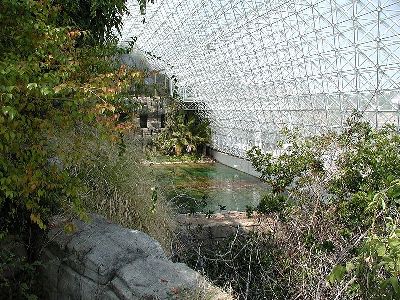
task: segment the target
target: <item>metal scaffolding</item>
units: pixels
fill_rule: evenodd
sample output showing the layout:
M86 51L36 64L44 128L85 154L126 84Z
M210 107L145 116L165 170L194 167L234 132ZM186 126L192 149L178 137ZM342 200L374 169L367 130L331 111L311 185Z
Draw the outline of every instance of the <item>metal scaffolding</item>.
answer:
M161 0L149 5L145 16L141 16L135 0L129 3L131 15L125 17L121 40L126 43L136 38L135 51L143 52L152 67L177 78L183 100L191 107L200 108L202 113L211 120L213 135L213 146L218 150L242 157L251 146L257 145L266 151L273 149L283 128L297 128L309 135L318 134L327 130L341 130L346 119L354 109L363 112L364 118L378 128L386 123L400 124L400 0Z

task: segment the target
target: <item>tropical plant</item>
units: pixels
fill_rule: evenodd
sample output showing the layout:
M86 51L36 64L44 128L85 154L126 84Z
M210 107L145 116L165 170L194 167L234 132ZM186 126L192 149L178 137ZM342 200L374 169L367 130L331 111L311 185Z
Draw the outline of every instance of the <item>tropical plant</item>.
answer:
M171 104L168 109L167 122L166 128L157 138L156 145L166 154L173 154L179 156L185 153L195 153L209 142L211 135L211 133L208 121L200 118L197 114L182 110L177 107L176 104Z

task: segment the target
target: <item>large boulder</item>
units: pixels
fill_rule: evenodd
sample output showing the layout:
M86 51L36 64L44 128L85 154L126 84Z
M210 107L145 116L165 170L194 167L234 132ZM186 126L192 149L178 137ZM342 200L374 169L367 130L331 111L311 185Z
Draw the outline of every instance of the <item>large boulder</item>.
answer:
M159 243L145 233L135 230L131 230L109 222L105 219L97 215L93 215L90 222L86 223L78 220L73 222L75 229L73 233L65 233L63 221L56 221L48 236L50 242L43 254L43 285L49 299L147 299L192 299L189 295L192 291L197 294L199 288L212 295L210 299L228 299L227 295L210 286L198 273L183 264L170 262L166 256Z

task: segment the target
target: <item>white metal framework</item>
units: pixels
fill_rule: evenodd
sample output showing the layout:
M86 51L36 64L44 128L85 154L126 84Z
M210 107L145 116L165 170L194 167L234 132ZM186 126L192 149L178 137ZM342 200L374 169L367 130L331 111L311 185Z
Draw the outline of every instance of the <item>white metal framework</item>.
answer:
M199 108L212 121L213 137L213 146L219 150L238 156L244 156L245 151L254 144L266 150L272 149L283 127L298 128L309 134L317 134L328 129L341 129L347 116L355 109L363 112L366 119L378 127L385 123L400 124L400 0L169 0L159 0L149 6L145 18L141 16L135 0L130 1L131 16L125 18L122 40L128 41L137 36L135 47L146 55L153 68L163 70L169 76L176 76L184 101Z

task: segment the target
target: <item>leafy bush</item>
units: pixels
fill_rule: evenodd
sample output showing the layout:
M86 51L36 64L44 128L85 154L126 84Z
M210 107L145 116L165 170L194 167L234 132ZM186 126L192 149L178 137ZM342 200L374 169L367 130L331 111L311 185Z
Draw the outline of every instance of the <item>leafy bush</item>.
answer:
M287 204L287 198L284 194L268 193L261 198L260 202L256 208L259 213L264 214L269 214L276 213L280 214L285 208Z
M400 180L396 180L387 188L378 192L372 197L366 197L369 201L368 207L364 210L371 215L369 225L361 237L363 239L356 251L355 255L350 256L346 264L337 264L328 278L332 283L343 281L351 282L349 287L353 293L356 293L367 299L396 299L400 297L399 281L400 263L400 230L398 229L400 217L399 209L400 199ZM361 227L365 223L360 223Z
M82 179L65 166L71 161L85 155L80 154L81 147L74 148L81 139L73 139L72 134L80 135L82 128L90 128L115 145L123 145L122 133L132 127L129 121L123 120L122 113L131 113L126 106L126 95L132 83L139 84L143 81L141 73L121 66L116 57L125 51L117 47L116 40L111 34L111 27L120 25L121 15L126 9L124 0L101 1L87 0L83 1L31 0L5 0L0 2L0 49L2 54L0 58L0 237L16 235L21 237L28 251L27 264L34 262L36 249L35 245L41 230L46 230L50 215L65 211L84 217L85 213L81 195ZM66 141L71 141L70 157L61 157L55 136L61 131L66 132L71 136L64 136ZM29 292L17 297L28 297Z
M78 124L85 123L114 130L122 126L114 122L114 112L119 105L122 92L128 87L137 74L119 66L112 58L120 52L115 43L94 43L92 38L89 46L86 42L85 33L68 22L59 24L57 20L61 10L65 14L71 13L65 7L53 6L53 1L13 0L1 1L0 10L7 13L0 14L0 28L9 32L0 35L0 47L2 54L0 61L1 74L0 79L0 186L1 231L17 229L22 231L27 224L33 223L44 229L49 216L64 203L71 203L74 209L80 206L74 204L75 198L74 181L65 170L59 168L50 161L56 156L52 149L48 138L59 128L68 128L72 131ZM115 131L108 131L112 135L116 135ZM9 31L17 33L10 35Z
M329 133L307 139L294 133L284 132L286 138L285 143L292 146L283 150L283 141L280 148L281 155L263 154L260 149L254 148L249 151L249 157L256 169L262 174L261 179L271 185L274 193L264 198L261 205L266 213L280 211L287 221L275 230L275 239L281 250L287 256L288 279L292 284L292 294L297 297L311 299L325 297L340 299L399 299L400 245L398 226L400 219L399 213L400 143L400 134L395 126L386 126L381 129L374 129L367 123L362 121L360 115L355 113L347 121L345 129L341 134ZM284 191L288 195L288 199L293 205L282 207L283 201L278 201L273 195Z
M274 155L270 153L262 153L258 147L254 147L247 152L249 158L256 170L261 173L261 179L271 186L274 193L281 193L288 187L293 184L295 180L302 176L306 171L310 171L314 174L317 174L322 171L322 163L320 159L318 153L320 149L316 147L316 143L321 143L320 141L314 140L301 140L297 133L291 133L285 130L285 134L287 138L287 145L290 145L289 150L283 150L283 143L278 143L282 148L279 155Z
M41 264L37 261L33 262L29 262L26 257L17 256L13 253L4 249L0 249L0 290L2 294L2 299L25 299L36 300L38 298L33 292L38 284L37 279L37 267Z

